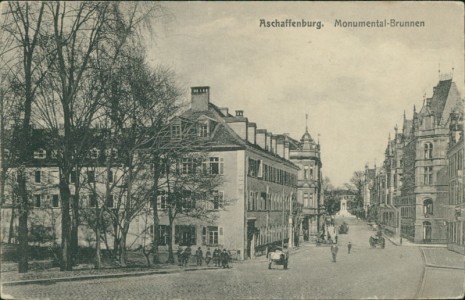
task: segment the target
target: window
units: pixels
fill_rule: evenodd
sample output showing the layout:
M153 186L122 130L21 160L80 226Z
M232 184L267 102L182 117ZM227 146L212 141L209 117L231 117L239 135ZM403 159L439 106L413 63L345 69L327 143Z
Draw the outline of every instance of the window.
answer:
M187 174L185 175L192 174L196 174L197 164L194 159L190 158L183 158L182 163L182 174Z
M37 208L41 207L41 195L34 195L34 207L38 207Z
M219 191L215 190L213 191L212 191L213 209L217 209L225 207L224 206L224 195L223 191Z
M181 206L182 211L189 211L195 208L195 201L192 197L192 192L188 190L184 190L182 193Z
M167 196L165 191L160 191L158 192L157 201L157 208L160 209L166 209L167 205Z
M108 170L107 177L108 182L111 183L113 182L114 175L112 170Z
M100 152L101 151L96 148L94 148L90 150L89 155L91 159L97 159L99 156Z
M432 143L428 143L430 142L424 144L424 155L426 159L430 159L434 156L432 156L433 147Z
M158 245L163 246L168 245L169 239L169 226L167 225L158 225ZM153 231L153 227L151 227L152 232Z
M34 152L34 159L45 159L46 157L46 151L43 149L39 149L35 151Z
M173 124L171 127L171 138L176 139L180 139L182 137L181 130L181 125L179 124Z
M192 225L176 225L175 228L175 244L177 244L181 246L187 246L196 245L196 227Z
M77 178L76 174L76 170L72 170L70 174L70 183L76 183L76 178Z
M204 172L209 174L216 175L223 175L224 169L224 159L219 157L210 157L207 162L204 163Z
M87 179L88 183L94 183L95 181L95 171L87 171Z
M202 241L203 245L214 246L219 245L222 243L223 229L222 227L212 226L206 226L208 227L203 227L202 232Z
M53 194L55 195L52 195L52 207L57 208L55 207L59 207L59 196L57 194Z
M267 193L262 192L261 194L260 201L260 209L263 210L263 209L266 210L267 208Z
M432 199L425 199L423 203L423 211L425 215L425 217L431 215L433 215L433 203Z
M35 179L35 183L40 183L41 181L41 171L35 171L35 177L34 175Z
M424 167L424 183L425 185L429 185L433 184L433 171L431 166L427 167Z
M306 166L304 168L304 179L308 179L309 177L309 168L310 167Z
M253 210L254 198L254 192L252 191L249 192L248 203L248 209L249 211Z
M308 193L304 193L303 196L303 203L304 207L309 207L309 195Z
M209 135L208 121L204 123L198 125L198 136L201 137L208 137Z
M114 198L112 194L108 195L108 197L106 203L106 207L111 208L114 206Z

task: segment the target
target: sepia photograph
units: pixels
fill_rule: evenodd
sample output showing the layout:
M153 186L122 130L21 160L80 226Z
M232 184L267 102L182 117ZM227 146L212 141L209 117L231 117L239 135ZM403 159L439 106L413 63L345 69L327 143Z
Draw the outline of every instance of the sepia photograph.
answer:
M3 1L0 5L0 285L1 299L463 299L465 295L465 187L464 180L465 30L463 1L146 1Z

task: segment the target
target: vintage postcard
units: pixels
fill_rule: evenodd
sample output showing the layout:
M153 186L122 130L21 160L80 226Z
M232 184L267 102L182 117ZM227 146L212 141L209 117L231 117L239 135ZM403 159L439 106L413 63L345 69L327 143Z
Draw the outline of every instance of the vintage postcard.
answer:
M179 2L7 1L0 4L0 107L1 299L462 299L465 295L464 98L464 3L457 1L230 2L190 1Z

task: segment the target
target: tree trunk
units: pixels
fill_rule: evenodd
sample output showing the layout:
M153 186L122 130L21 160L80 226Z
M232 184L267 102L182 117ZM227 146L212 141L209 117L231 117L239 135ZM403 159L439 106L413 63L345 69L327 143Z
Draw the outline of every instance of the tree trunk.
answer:
M68 271L72 270L70 242L71 236L71 232L70 203L70 192L68 184L63 177L60 180L60 194L62 201L62 205L61 209L62 213L62 231L61 236L62 240L61 243L62 253L60 267L60 271Z
M96 231L95 229L96 237L96 263L95 265L97 269L100 269L101 267L101 262L100 235L100 216L99 209L97 206L96 211L96 218L97 216L96 225Z
M172 264L174 264L173 244L173 228L174 226L173 221L174 221L171 217L169 221L170 222L170 226L168 226L168 259L167 263Z
M121 231L121 238L120 251L121 249L120 262L121 266L126 266L126 260L127 256L126 249L126 240L129 227L129 226L125 224L123 229Z
M75 190L75 194L73 198L71 203L72 211L71 237L71 242L70 240L71 248L71 254L73 266L78 259L79 251L79 239L78 235L79 221L79 183L80 185L79 178L79 174L80 172L77 167L76 169L72 171L78 173L76 177Z
M153 210L153 235L152 248L153 260L153 264L158 264L160 263L158 247L160 236L159 238L159 233L158 229L159 225L159 220L157 204L158 190L158 184L160 173L160 166L159 161L157 158L154 163L154 167L153 188L153 192L151 201Z
M28 240L28 219L29 207L27 191L26 186L26 178L25 169L20 171L19 182L20 201L21 201L19 208L19 233L18 231L19 238L19 252L20 256L19 260L18 269L19 273L28 273L28 257L29 253Z
M8 240L8 244L11 244L12 242L12 238L14 237L15 233L14 228L14 224L16 212L16 199L17 195L13 194L12 199L12 206L10 220L9 231Z

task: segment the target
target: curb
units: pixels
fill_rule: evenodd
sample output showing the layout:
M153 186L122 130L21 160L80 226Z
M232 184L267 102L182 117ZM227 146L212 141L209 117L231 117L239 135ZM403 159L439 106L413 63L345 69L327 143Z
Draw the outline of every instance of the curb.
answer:
M195 268L177 269L159 270L140 272L134 272L113 274L91 275L87 275L72 277L55 278L41 279L28 280L7 282L4 282L0 285L5 286L13 286L33 284L53 284L59 282L75 281L95 279L119 278L124 277L135 277L151 275L160 274L168 274L184 272L188 272L204 270L217 270L220 268L210 267L205 268Z

